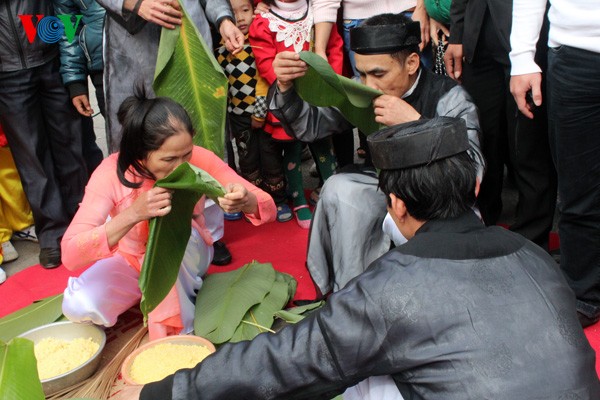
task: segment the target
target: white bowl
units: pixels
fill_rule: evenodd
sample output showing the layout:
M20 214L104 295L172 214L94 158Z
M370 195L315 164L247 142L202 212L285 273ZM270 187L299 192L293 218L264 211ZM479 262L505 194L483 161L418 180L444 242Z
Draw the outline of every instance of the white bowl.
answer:
M65 340L72 340L78 338L90 338L95 342L99 344L99 348L93 356L83 364L63 374L47 379L41 380L42 385L45 395L49 396L72 385L78 383L92 375L97 369L101 359L100 355L105 346L106 340L106 336L104 331L96 325L86 324L80 324L66 321L64 322L58 322L35 328L24 333L18 336L31 340L36 344L43 339L50 337Z

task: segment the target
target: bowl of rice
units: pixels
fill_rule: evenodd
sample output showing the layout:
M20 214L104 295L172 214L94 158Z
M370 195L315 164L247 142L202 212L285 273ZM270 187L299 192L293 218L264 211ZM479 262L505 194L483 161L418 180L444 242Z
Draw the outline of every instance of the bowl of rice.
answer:
M141 385L152 382L159 381L181 369L192 368L216 350L213 344L205 338L191 335L174 335L151 341L139 347L128 356L122 364L121 373L123 380L129 385Z
M86 379L95 372L101 359L100 355L106 343L106 336L103 330L95 325L87 324L80 324L67 321L49 324L27 331L19 336L34 341L34 350L37 361L38 373L45 395L49 396Z

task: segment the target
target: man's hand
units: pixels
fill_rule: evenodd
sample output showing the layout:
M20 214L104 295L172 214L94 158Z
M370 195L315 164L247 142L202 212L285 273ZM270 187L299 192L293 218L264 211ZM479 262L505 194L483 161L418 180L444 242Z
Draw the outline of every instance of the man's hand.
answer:
M510 90L517 104L518 109L527 117L531 119L534 117L533 110L534 106L527 103L527 93L531 90L532 99L535 106L539 107L542 103L542 97L541 86L542 78L541 73L530 73L532 74L516 75L511 77L510 84Z
M285 51L276 55L272 65L275 74L277 78L277 83L279 91L283 93L290 89L293 85L293 80L304 75L308 68L305 62L301 60L299 54L293 52Z
M228 51L229 51L233 54L239 53L243 48L245 40L245 36L230 19L224 19L221 23L219 27L219 31L221 36Z
M140 17L148 21L169 29L173 29L181 24L182 13L180 9L180 6L177 0L141 0L141 3L137 12Z
M382 95L374 99L373 104L375 115L375 121L386 126L390 126L402 123L418 120L421 115L410 105L405 101L395 96L389 95Z
M460 81L462 74L463 52L463 48L462 44L449 44L445 52L444 59L446 69L448 76L457 81Z
M445 44L444 40L449 36L449 29L443 24L437 21L430 17L430 36L432 41L435 46L444 46ZM442 39L440 41L438 33L440 31L442 31L443 35Z
M418 0L415 8L412 15L412 20L420 22L421 38L421 43L418 45L421 52L428 45L430 38L430 25L429 17L425 8L423 0Z
M91 108L87 94L82 94L72 98L72 103L78 112L82 115L87 117L91 117L93 113L93 109Z

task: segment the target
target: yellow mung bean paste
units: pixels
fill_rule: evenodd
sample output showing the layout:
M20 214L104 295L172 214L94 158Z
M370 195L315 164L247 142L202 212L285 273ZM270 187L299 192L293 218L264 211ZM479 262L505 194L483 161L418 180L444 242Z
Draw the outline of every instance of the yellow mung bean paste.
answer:
M88 361L99 349L99 344L95 342L90 338L78 338L71 340L67 340L50 337L40 340L34 347L34 352L36 357L40 381L57 376L72 370Z
M209 349L200 345L189 345L166 343L162 343L149 348L136 356L130 369L131 378L137 383L142 384L161 380L167 376L181 369L194 367L211 353Z

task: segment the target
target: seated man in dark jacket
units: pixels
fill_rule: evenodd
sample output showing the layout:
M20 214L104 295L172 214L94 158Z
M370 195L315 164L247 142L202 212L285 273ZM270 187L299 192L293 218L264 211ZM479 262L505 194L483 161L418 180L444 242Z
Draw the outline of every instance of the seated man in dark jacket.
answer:
M390 375L405 399L600 399L600 385L595 369L595 356L577 319L574 296L552 258L540 248L521 236L499 227L486 228L472 210L477 188L476 165L467 151L470 147L464 122L453 118L439 118L393 126L368 138L375 166L380 169L379 186L385 194L390 214L408 242L390 251L370 265L369 269L330 297L325 306L297 324L288 326L275 334L262 333L253 340L225 345L194 368L179 371L161 381L130 390L130 398L151 399L329 399L369 376ZM424 149L423 141L432 144Z
M373 101L376 121L387 126L437 116L459 117L466 121L471 146L470 150L477 163L479 179L483 177L484 162L480 152L478 114L475 106L464 89L448 77L436 75L421 67L418 46L420 39L419 25L400 14L383 14L368 19L351 31L350 44L355 53L356 65L364 84L385 93ZM385 197L377 188L376 170L372 169L334 175L326 181L312 221L307 258L307 266L318 289L323 295L343 288L348 281L363 272L364 268L390 248L390 236L395 234L394 241L398 246L405 240L394 231L392 221L386 216ZM293 53L282 53L277 55L273 65L278 77L277 85L271 88L270 108L283 124L287 133L301 140L310 142L330 133L344 132L350 125L336 108L315 107L303 102L293 88L293 79L304 74L307 66ZM384 218L390 233L381 229Z

